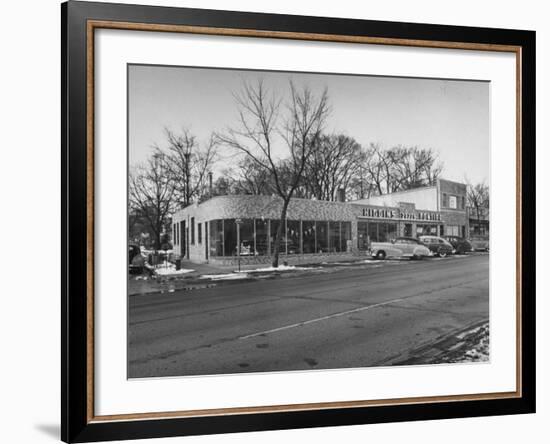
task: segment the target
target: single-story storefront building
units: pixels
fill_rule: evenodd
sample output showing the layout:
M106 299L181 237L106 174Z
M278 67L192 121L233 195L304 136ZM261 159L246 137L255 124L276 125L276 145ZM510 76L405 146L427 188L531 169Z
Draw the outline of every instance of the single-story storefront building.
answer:
M365 254L371 241L388 241L399 236L416 236L424 234L465 234L468 218L459 198L459 208L442 208L438 209L417 207L414 201L425 202L429 199L417 193L403 198L389 205L385 202L370 203L370 199L350 202L334 202L294 198L289 202L280 248L281 260L292 263L303 262L318 262L333 258L349 257ZM194 262L233 263L238 258L246 263L256 263L269 262L280 220L280 214L283 202L280 197L260 195L228 195L214 197L199 204L194 204L174 213L172 220L172 234L175 253ZM423 187L424 193L433 193L432 187Z

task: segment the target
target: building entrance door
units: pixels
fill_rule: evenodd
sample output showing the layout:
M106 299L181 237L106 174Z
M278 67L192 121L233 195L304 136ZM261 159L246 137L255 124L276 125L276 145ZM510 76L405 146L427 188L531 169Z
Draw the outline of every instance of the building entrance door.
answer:
M361 221L357 222L357 229L358 235L357 234L358 250L363 251L368 250L369 246L368 223L364 221Z
M412 237L412 233L413 229L412 228L412 224L410 223L406 223L404 226L404 236L407 237Z

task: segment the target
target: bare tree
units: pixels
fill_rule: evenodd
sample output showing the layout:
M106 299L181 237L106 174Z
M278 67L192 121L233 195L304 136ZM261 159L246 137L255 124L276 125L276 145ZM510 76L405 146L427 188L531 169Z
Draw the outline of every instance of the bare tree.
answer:
M467 195L468 203L469 207L473 209L475 213L477 222L477 227L474 227L474 232L479 233L482 217L489 208L489 202L490 198L489 193L489 187L484 181L473 185L467 180Z
M166 153L166 164L167 172L174 186L174 198L182 208L187 206L194 201L199 200L206 191L208 186L207 181L208 175L217 159L217 154L215 138L212 136L202 147L198 142L196 137L190 133L189 129L183 128L179 134L167 128L165 130L167 145L166 151L156 145L154 150L158 153Z
M227 129L225 133L217 135L219 142L231 147L251 160L262 170L268 173L273 183L275 192L283 200L278 227L273 246L272 261L273 267L278 267L281 238L289 202L301 182L306 163L317 145L327 116L329 112L328 93L326 89L317 97L308 87L298 88L290 81L290 97L283 108L282 100L266 87L260 78L256 83L244 82L240 92L234 94L239 114L239 123L237 127ZM278 136L287 148L286 157L277 157L275 147Z
M168 176L167 169L166 160L161 153L156 153L150 157L145 165L139 166L134 168L129 177L129 199L131 212L140 217L146 222L154 237L154 244L156 249L161 249L161 237L166 226L169 220L169 216L173 210L173 203L174 187Z
M437 153L432 150L415 147L396 146L389 149L384 149L378 144L370 144L368 151L368 161L365 166L369 180L374 184L374 194L384 194L426 186L434 184L443 171L443 165L438 159Z
M249 157L242 158L237 167L230 172L233 183L233 193L238 194L267 195L276 193L275 187L271 173Z
M364 154L359 144L352 138L345 135L340 134L336 135L324 135L320 137L319 142L314 153L310 156L306 164L305 172L303 181L307 197L331 201L336 200L338 190L341 189L347 190L354 176L359 174L362 160Z
M426 186L435 184L443 169L443 164L439 162L437 154L431 149L422 149L415 146L407 148L400 146L388 150L391 156L395 152L395 169L397 172L396 182L399 190L404 190Z

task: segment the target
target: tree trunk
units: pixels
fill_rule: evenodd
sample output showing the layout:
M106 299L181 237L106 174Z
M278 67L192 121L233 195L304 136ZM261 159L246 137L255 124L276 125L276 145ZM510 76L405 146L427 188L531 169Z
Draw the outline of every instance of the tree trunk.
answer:
M279 252L282 235L285 223L288 204L290 199L285 199L283 203L279 224L276 234L275 240L273 245L272 262L272 268L278 268L279 264Z
M161 231L159 230L160 231L155 230L155 250L157 251L161 249Z

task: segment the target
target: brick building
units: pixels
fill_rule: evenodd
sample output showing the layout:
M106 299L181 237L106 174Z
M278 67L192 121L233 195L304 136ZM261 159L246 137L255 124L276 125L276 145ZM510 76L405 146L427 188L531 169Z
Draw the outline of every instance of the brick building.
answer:
M413 205L417 208L437 212L441 218L440 224L418 222L407 226L403 235L408 236L417 236L422 234L445 235L451 235L467 237L469 233L469 222L467 208L467 185L443 179L438 179L434 185L372 197L368 199L352 202L356 204L360 203L401 207L406 207Z
M417 236L423 234L455 234L464 236L467 231L468 220L465 207L466 185L439 179L437 185L353 202L332 202L293 198L289 205L279 252L288 263L315 262L365 254L370 241L388 241L399 236ZM241 261L252 263L269 262L279 221L282 204L280 197L257 195L229 195L214 197L200 204L194 204L173 214L172 234L175 253L195 262L232 263L239 254Z

